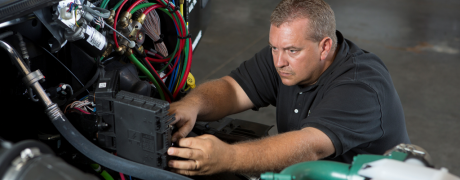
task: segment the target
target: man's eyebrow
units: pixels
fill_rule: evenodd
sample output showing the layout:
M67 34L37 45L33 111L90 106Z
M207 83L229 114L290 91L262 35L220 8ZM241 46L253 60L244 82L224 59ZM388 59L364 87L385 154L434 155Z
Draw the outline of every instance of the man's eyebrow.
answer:
M292 49L296 50L300 50L303 48L292 46L292 45L281 49L285 50L289 50ZM274 47L269 41L268 43L271 48L273 48Z
M289 46L282 49L288 50L291 49L299 50L303 48L293 46Z

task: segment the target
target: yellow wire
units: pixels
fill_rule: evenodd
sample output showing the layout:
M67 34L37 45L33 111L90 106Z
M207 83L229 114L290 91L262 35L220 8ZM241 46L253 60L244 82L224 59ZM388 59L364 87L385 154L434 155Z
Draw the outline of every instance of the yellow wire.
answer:
M183 8L183 4L180 4L180 10L182 17L184 13L182 12L184 11Z
M77 6L75 9L75 23L77 27L79 27L77 21Z

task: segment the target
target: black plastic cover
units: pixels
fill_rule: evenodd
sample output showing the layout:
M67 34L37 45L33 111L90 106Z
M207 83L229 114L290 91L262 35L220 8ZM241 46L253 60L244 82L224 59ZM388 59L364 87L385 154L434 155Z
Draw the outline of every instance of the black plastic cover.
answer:
M174 116L168 116L169 102L131 93L124 91L120 91L113 102L114 103L115 127L117 147L117 154L121 157L151 166L166 169L167 167L167 151L171 144L171 134L172 128L169 124L175 120Z
M260 137L268 136L268 132L273 126L266 125L254 122L246 121L247 120L234 119L226 117L220 120L211 122L207 122L197 121L192 131L193 132L198 135L207 134L212 134L222 140L226 142L231 143L248 140L262 138Z
M49 6L50 6L60 1L61 0L0 0L0 23L9 20L23 16L31 13L36 10Z
M116 150L118 156L137 162L154 167L166 169L168 158L166 151L171 145L171 134L172 128L169 124L174 121L174 116L168 115L169 106L168 102L137 94L124 91L119 91L114 98L96 98L96 103L102 99L109 103L109 108L102 108L102 112L98 107L97 113L101 116L103 121L109 125L108 129L98 132L98 140L99 146L109 149Z

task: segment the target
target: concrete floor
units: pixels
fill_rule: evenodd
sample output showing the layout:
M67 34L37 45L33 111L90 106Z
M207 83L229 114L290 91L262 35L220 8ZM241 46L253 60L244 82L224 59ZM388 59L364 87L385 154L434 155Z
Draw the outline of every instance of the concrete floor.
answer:
M459 149L460 125L460 90L460 31L460 0L389 0L385 1L375 0L326 0L335 12L338 29L349 39L362 48L376 54L384 61L390 72L404 107L407 127L412 143L425 148L430 154L436 166L448 168L451 173L460 176L460 155ZM211 15L212 19L199 45L194 54L192 70L198 84L227 75L242 62L250 58L262 48L268 44L269 22L270 14L280 0L234 0L230 1L214 0L210 3L212 10ZM275 124L275 107L268 107L256 112L250 111L231 116L231 117L269 124ZM276 126L269 134L276 134Z

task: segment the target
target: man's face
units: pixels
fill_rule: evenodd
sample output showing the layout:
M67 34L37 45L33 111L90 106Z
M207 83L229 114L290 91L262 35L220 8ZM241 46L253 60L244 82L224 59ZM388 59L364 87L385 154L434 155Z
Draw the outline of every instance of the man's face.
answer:
M279 28L272 24L270 28L269 42L272 49L272 53L274 61L274 64L281 79L283 84L289 86L296 85L300 85L304 86L314 84L322 73L323 65L324 65L321 61L321 54L320 47L318 42L314 42L308 38L309 31L308 28L309 20L305 18L301 19L297 19L288 23L283 23Z

